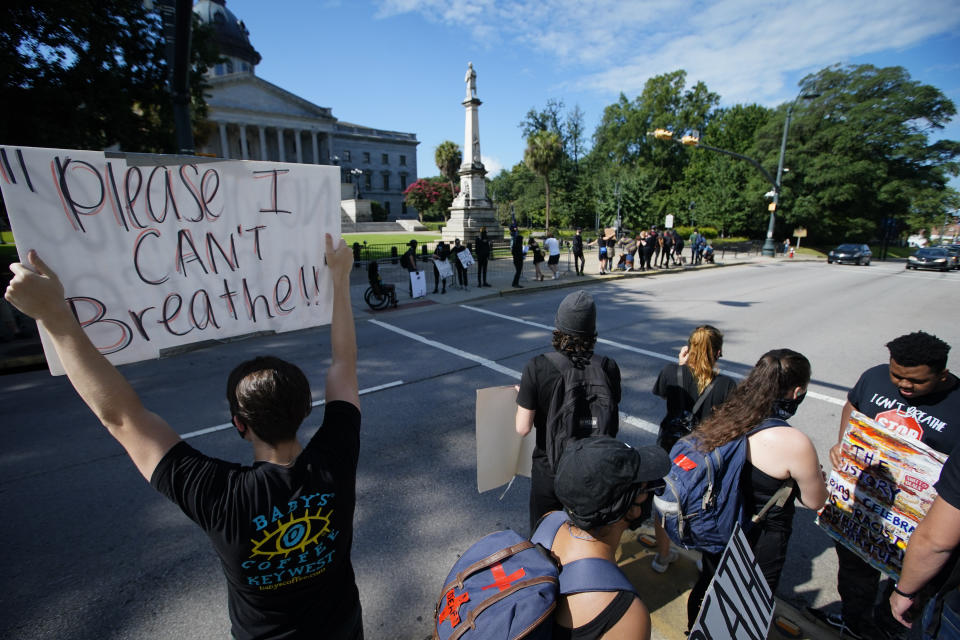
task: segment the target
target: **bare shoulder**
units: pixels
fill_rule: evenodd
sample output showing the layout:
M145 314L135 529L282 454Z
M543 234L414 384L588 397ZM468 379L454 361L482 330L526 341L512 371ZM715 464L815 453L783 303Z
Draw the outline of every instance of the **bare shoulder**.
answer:
M812 446L811 440L803 431L791 426L772 427L748 436L748 441L752 447L760 447L783 451L796 451L797 447L805 447Z
M630 606L621 619L602 636L602 640L635 640L639 639L646 640L650 638L651 630L651 624L649 612L643 602L635 596Z

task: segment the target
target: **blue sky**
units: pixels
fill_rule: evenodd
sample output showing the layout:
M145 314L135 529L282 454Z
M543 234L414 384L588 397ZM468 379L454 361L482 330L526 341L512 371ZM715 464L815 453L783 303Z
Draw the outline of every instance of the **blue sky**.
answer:
M937 87L960 108L960 1L942 0L909 3L898 0L806 0L761 2L756 0L642 0L630 2L570 0L385 0L379 1L227 0L226 6L247 24L252 44L264 56L256 75L321 106L330 107L339 120L418 135L418 174L422 177L438 174L432 158L437 144L448 139L463 145L465 72L469 60L477 71L482 156L491 175L522 161L524 144L518 125L530 108L542 108L550 98L562 100L568 109L578 104L585 113L586 132L592 136L605 108L623 92L630 100L640 93L647 78L681 68L687 71L688 87L700 79L721 96L721 105L756 102L770 107L796 97L800 78L834 63L905 67L914 79ZM960 140L960 115L933 136Z

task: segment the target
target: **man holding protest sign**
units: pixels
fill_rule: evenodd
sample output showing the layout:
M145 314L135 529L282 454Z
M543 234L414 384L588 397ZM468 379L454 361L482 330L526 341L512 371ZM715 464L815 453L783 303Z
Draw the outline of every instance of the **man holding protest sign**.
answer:
M948 454L960 440L960 380L946 368L950 346L935 336L920 331L901 336L887 344L890 354L889 364L879 365L865 371L852 390L842 411L838 439L842 442L852 411L856 410L878 422L894 429L903 437L920 441L936 451ZM835 543L838 556L838 588L843 610L839 616L811 609L813 614L831 626L854 637L873 631L875 604L880 573L841 543ZM842 466L842 444L838 443L830 449L830 460L836 470Z
M348 287L353 253L341 239L337 248L327 233L325 257L332 279L331 361L325 388L326 407L323 424L305 448L297 441L296 432L312 406L309 384L298 367L275 358L259 358L243 363L231 372L226 389L234 426L241 437L252 445L255 462L251 468L211 458L190 447L161 417L146 409L126 379L95 347L79 325L64 297L64 290L57 275L31 249L27 264L11 264L14 277L4 295L9 302L38 321L49 337L75 390L126 451L144 478L175 503L207 533L219 557L226 577L232 632L235 639L313 637L352 639L363 638L361 608L350 556L351 551L360 419L356 366L357 349Z

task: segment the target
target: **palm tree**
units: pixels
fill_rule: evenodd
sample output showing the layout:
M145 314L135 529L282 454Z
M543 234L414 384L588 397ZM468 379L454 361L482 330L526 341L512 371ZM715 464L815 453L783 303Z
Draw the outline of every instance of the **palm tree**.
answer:
M456 179L462 162L462 155L459 146L454 142L447 140L438 145L435 152L435 163L442 176L446 177L450 184L451 193L455 196L454 180Z
M546 205L545 226L548 231L550 229L549 220L550 191L549 186L549 173L559 165L563 154L562 142L559 135L555 132L544 130L533 132L527 139L527 147L524 153L525 164L534 172L543 177L545 186Z

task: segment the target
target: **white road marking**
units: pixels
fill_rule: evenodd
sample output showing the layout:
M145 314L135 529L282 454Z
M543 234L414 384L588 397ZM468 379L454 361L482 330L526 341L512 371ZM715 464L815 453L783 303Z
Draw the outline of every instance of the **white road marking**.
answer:
M183 434L179 437L184 440L224 430L233 427L232 421L222 424L198 430ZM404 381L399 380L365 389L359 391L359 395L363 395L389 388L402 385ZM314 401L311 406L315 407L324 404L325 400Z
M669 362L677 362L677 356L663 354L602 338L598 338L596 342L613 347ZM549 325L526 320L468 305L458 305L461 307L473 311L552 332L554 328ZM807 391L807 396L839 406L844 406L845 400L812 391ZM727 370L721 368L719 372L736 379L743 379L743 374Z
M503 366L491 360L421 336L411 332L377 320L369 320L371 323L429 346L458 356L477 363L485 367L519 380L523 376L521 372ZM622 424L626 424L656 434L660 426L620 411L620 419Z

